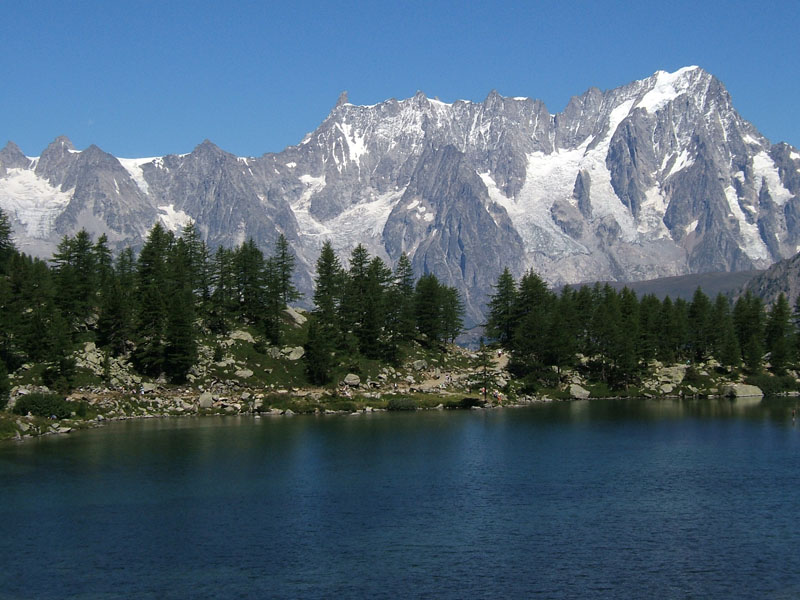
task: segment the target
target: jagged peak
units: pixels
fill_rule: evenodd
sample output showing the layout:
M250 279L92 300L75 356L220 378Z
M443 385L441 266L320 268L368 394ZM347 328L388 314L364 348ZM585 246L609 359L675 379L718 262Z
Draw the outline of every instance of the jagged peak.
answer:
M18 146L12 141L8 141L5 147L0 152L0 167L21 168L27 168L30 163L30 159L24 155Z
M337 108L345 104L349 104L348 93L346 90L341 92L336 103L335 108Z
M11 153L24 155L16 143L10 140L9 140L5 146L2 150L2 152L7 152Z
M61 135L56 138L49 144L47 149L55 149L62 148L73 151L75 150L74 146L70 139L65 135Z
M224 153L224 151L215 144L206 138L199 144L194 148L191 154L200 153Z

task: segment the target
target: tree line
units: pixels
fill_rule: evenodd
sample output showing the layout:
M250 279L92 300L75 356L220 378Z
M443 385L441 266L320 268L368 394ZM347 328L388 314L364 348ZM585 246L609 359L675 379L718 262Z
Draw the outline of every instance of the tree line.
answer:
M329 242L325 242L317 261L312 313L306 347L308 376L311 383L324 384L330 380L332 369L342 357L358 356L395 363L399 360L401 345L417 338L431 346L447 341L452 342L462 332L464 307L457 289L443 284L432 274L425 274L415 281L412 265L405 254L401 254L393 272L379 256L370 257L363 245L355 246L349 258L349 268L344 268Z
M763 373L766 355L771 373L782 375L800 359L800 300L792 313L785 295L781 295L773 306L766 307L761 299L747 291L734 302L720 293L713 301L698 288L690 301L645 295L641 298L628 288L617 291L607 284L575 289L568 286L555 294L534 271L527 271L517 283L507 268L499 277L489 300L486 333L502 347L512 351L509 367L513 374L535 387L556 385L563 370L581 367L594 379L619 389L637 383L650 361L699 363L712 357L730 371L742 368L751 375Z
M163 373L171 382L182 383L197 359L199 337L203 334L226 334L234 328L248 327L270 344L280 344L284 308L302 297L293 281L295 257L284 235L280 234L269 257L251 239L235 248L220 247L211 252L194 223L187 224L178 236L156 222L137 255L129 246L114 255L104 234L95 241L85 230L63 238L49 262L20 253L14 245L8 218L0 211L0 398L8 391L7 373L27 363L46 363L45 384L68 389L75 368L70 355L78 342L93 341L109 356L127 355L139 373L154 377ZM343 268L329 243L324 244L319 258L307 347L309 379L317 383L327 382L334 360L356 355L388 361L398 361L400 344L417 336L430 344L453 339L461 332L463 307L457 290L441 284L432 274L416 279L405 254L398 262L394 272L360 245L351 252L348 269Z
M279 343L281 313L287 303L300 297L291 279L295 260L283 235L278 237L273 255L266 257L251 239L234 249L220 247L212 254L192 222L177 236L157 222L137 256L129 246L113 256L105 234L95 240L84 230L62 239L49 263L16 251L7 217L0 210L0 315L4 327L0 328L0 370L13 370L25 363L49 363L46 379L68 383L75 363L68 358L76 342L94 341L110 356L129 355L135 368L143 375L157 376L163 373L173 382L183 382L196 359L198 332L202 330L221 335L234 327L251 326L273 343Z

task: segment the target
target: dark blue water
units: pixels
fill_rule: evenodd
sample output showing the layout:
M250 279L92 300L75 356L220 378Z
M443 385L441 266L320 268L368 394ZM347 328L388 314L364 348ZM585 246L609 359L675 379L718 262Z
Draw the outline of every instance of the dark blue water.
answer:
M716 401L591 401L491 411L254 419L237 417L123 422L89 432L0 446L0 598L400 598L800 598L800 429L789 416L795 400L778 399L759 403Z

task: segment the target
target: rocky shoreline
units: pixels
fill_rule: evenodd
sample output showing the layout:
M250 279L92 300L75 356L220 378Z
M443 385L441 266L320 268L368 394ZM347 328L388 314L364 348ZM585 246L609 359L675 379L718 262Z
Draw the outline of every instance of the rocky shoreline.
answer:
M399 367L383 366L369 377L349 371L333 388L313 388L274 383L272 368L235 359L236 344L249 345L255 341L247 331L235 331L216 343L228 353L215 362L211 348L204 347L185 387L169 385L163 380L147 380L135 374L124 358L107 359L93 343L87 343L75 356L77 366L108 385L85 386L74 390L65 398L73 411L69 418L61 419L12 414L16 401L26 395L52 393L47 387L14 383L6 411L0 411L0 439L24 439L45 435L64 434L114 421L138 418L221 415L252 415L258 417L289 416L297 414L337 415L402 410L481 409L523 406L545 402L619 396L599 388L582 378L578 370L563 372L559 389L537 394L527 394L507 370L508 356L500 352L482 365L478 353L454 346L438 358L411 357ZM719 363L709 361L691 366L685 364L665 365L653 361L640 385L621 396L647 398L705 398L762 397L762 389L720 373ZM303 356L303 347L268 348L266 355L275 358L274 368L281 369L298 361Z

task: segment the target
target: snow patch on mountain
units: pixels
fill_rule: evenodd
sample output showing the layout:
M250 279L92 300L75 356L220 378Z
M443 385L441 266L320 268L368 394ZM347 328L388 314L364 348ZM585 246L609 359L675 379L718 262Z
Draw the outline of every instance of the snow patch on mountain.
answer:
M54 187L46 180L37 176L32 170L17 168L7 169L7 177L0 179L0 206L10 217L23 225L28 236L38 239L46 239L51 233L56 219L70 202L74 189L63 191Z
M636 105L637 108L643 108L649 112L654 113L661 109L680 95L688 90L691 85L685 75L699 68L695 66L688 66L680 69L672 73L661 71L656 72L655 76L655 82L652 89L646 93Z
M786 189L780 180L776 165L770 156L766 152L762 151L753 157L753 168L756 180L756 189L759 190L765 181L772 198L778 206L783 206L786 202L792 198L792 193Z
M663 220L668 204L664 195L658 186L654 186L645 191L645 200L641 205L639 211L637 230L643 236L650 238L663 239L670 239L671 235Z
M169 230L177 233L178 232L192 221L191 217L183 211L174 209L174 205L170 204L171 205L157 206L160 213L159 217L162 222Z
M682 170L692 165L694 161L690 154L685 148L675 159L669 172L665 177L669 177ZM668 162L667 159L669 157L665 157L665 162Z
M360 157L366 153L366 145L363 137L355 133L352 126L348 122L343 122L338 124L340 130L344 136L348 146L349 159L360 166Z
M729 186L725 188L725 193L728 203L730 214L738 221L740 237L742 241L742 249L751 259L759 261L768 261L770 258L770 253L766 245L761 238L757 224L748 222L745 214L740 205L737 193L733 186Z

